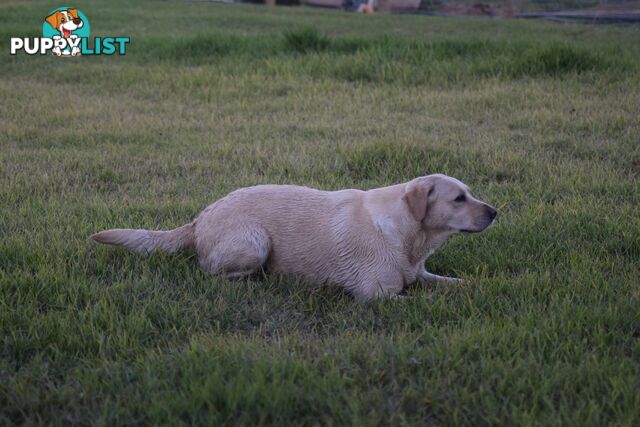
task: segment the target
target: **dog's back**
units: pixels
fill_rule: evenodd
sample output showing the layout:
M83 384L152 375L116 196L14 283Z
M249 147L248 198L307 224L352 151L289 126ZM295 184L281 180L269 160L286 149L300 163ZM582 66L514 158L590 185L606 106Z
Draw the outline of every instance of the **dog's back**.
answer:
M248 233L257 228L263 229L270 240L270 253L265 266L268 271L297 273L317 282L335 282L341 270L340 264L353 258L354 253L342 253L340 247L347 251L353 251L353 245L341 244L344 240L353 240L352 234L359 234L357 228L368 225L354 219L363 215L361 190L322 191L300 186L284 185L263 185L236 190L210 206L195 220L196 247L199 254L205 254L217 250L215 246L229 230L237 234L239 230Z

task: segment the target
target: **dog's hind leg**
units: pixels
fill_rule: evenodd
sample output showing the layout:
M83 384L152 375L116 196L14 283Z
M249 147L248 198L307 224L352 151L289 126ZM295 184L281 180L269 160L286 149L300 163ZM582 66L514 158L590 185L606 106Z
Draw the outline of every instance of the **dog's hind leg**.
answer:
M230 278L237 278L253 274L260 270L267 260L271 247L269 236L261 227L244 226L231 230L225 230L224 235L216 237L215 242L212 246L206 245L206 250L198 249L199 260L201 267L212 273L221 273Z

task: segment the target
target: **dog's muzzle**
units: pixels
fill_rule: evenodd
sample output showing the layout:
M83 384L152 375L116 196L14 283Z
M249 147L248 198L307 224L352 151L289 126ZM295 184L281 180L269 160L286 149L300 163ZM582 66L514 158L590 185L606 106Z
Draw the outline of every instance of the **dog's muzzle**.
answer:
M489 205L485 205L485 212L483 216L475 224L477 228L471 229L461 229L460 232L463 233L468 233L481 232L492 224L497 216L497 210Z

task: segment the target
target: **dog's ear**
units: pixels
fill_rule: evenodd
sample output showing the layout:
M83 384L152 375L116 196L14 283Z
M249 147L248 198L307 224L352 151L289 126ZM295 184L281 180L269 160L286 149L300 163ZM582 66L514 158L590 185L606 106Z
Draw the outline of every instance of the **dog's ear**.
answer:
M422 179L420 180L411 182L407 185L403 199L407 204L410 212L416 221L421 222L423 221L426 215L428 202L428 198L434 189L434 184L432 179Z
M59 30L59 25L60 27L62 13L59 11L57 11L52 14L46 17L45 20L48 23L56 30Z
M71 15L74 18L79 18L77 9L75 8L69 8L68 10L67 8L67 13Z

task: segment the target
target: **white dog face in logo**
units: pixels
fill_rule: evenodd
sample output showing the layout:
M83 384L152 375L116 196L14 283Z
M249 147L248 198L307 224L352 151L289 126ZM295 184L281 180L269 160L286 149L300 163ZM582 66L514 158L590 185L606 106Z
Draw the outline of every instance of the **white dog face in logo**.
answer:
M85 24L79 16L76 8L70 8L65 11L57 11L45 18L45 21L49 23L53 28L60 32L60 36L54 36L53 39L58 40L62 38L69 40L70 39L77 39L77 35L72 34L72 32L82 27ZM53 48L53 52L58 55L68 55L75 56L80 53L79 47L75 46L69 51L61 51L60 47Z

